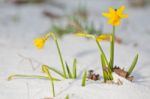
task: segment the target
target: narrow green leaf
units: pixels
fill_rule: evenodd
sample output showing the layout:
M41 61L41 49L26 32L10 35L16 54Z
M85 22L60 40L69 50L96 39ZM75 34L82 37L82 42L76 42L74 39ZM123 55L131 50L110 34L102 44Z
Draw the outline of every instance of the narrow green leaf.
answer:
M82 86L84 87L86 84L87 72L85 69L82 79Z
M65 76L59 71L54 68L51 67L46 65L42 65L45 66L47 66L49 70L50 69L51 70L62 77L65 78Z
M30 78L43 79L52 80L47 77L38 75L31 75L17 74L13 74L15 75L10 75L8 78L8 80L11 80L17 78ZM53 80L57 81L61 81L57 78L53 77Z
M73 79L71 78L73 78L68 65L66 62L66 67L69 78Z
M55 93L54 82L53 77L51 75L50 71L49 71L47 66L42 66L42 71L47 74L48 78L51 79L52 92L53 96L54 97L55 97Z
M110 68L107 67L105 61L103 54L101 54L101 60L103 73L104 82L106 82L108 80L113 80L112 71L111 72Z
M73 77L74 79L77 78L77 74L76 67L77 62L76 59L74 59L73 64Z
M112 75L112 73L108 70L106 71L107 75L107 80L113 80Z
M104 82L108 81L107 80L107 74L104 70L103 73Z
M97 40L96 41L96 42L100 51L104 58L104 60L107 66L109 65L108 61L104 52L101 46Z
M108 68L108 72L109 80L113 80L112 72L111 68Z
M137 54L134 59L128 71L128 76L131 74L137 63L138 59L138 54Z
M65 98L65 99L69 99L69 95L68 94Z
M102 68L104 81L105 83L107 79L107 75L105 71L105 63L104 59L103 54L101 54L101 58Z

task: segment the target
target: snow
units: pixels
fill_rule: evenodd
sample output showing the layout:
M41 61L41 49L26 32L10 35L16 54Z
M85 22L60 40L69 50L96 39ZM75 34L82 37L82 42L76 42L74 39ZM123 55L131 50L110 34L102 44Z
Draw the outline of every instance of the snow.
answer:
M105 24L106 20L100 16L101 11L106 11L109 6L118 6L123 4L127 5L127 11L125 12L129 14L128 20L124 20L122 26L118 27L116 35L123 39L123 44L115 44L115 64L127 70L131 63L136 53L139 53L139 60L137 65L135 69L132 74L135 78L134 82L130 82L114 74L113 75L116 80L119 78L124 84L119 86L114 84L104 84L102 81L102 73L101 66L98 49L94 40L89 40L71 35L73 34L66 35L61 39L59 41L62 53L65 60L71 65L74 58L77 58L78 74L78 79L74 80L63 80L59 82L55 82L56 99L64 99L65 95L69 95L71 99L133 99L149 99L150 87L150 70L149 63L150 65L149 57L150 45L149 47L150 37L149 33L150 31L150 25L149 21L150 11L150 7L148 6L140 9L136 9L129 7L125 1L119 1L115 0L114 2L110 1L102 0L91 0L87 2L88 10L92 13L91 17L95 22L94 18L95 16L101 20L104 25L104 32L106 33L112 30L109 25ZM59 59L54 42L51 40L47 42L45 48L42 50L37 50L33 45L33 39L44 33L48 31L53 20L50 20L42 15L42 11L46 9L53 8L51 9L56 10L62 14L63 11L56 8L51 5L44 4L36 5L27 5L17 6L9 4L0 4L0 70L0 99L41 99L52 96L51 89L51 85L50 81L45 80L33 79L16 79L9 81L7 79L8 76L15 73L44 75L41 71L41 64L46 64L58 69L59 70L61 69ZM88 80L86 87L81 87L81 79L84 69L88 70L93 69L101 75L101 81L92 81ZM102 42L101 44L108 56L109 56L109 42ZM79 4L78 0L74 3L68 4L66 0L62 3L66 4L66 9L73 7Z

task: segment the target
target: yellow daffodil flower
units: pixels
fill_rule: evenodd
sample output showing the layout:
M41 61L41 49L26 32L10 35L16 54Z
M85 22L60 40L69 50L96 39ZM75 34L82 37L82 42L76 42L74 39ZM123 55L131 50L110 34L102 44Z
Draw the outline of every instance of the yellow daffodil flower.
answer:
M104 34L97 36L96 39L99 43L100 42L104 40L110 40L111 39L111 35L109 34Z
M79 32L75 34L77 36L90 38L95 39L99 42L103 41L104 40L110 40L111 39L111 35L109 34L102 34L98 36L97 36L90 34L82 32Z
M120 24L120 20L124 18L127 18L129 16L127 14L123 14L125 7L126 6L122 6L118 9L114 9L111 7L109 8L109 12L107 13L102 13L102 15L106 17L107 19L108 17L108 23L114 26L119 26Z
M41 37L42 38L37 38L34 40L34 44L37 48L42 49L44 47L46 40L47 39L45 39Z
M50 33L47 34L42 37L41 37L34 39L33 44L34 42L34 44L38 49L42 49L44 47L45 43L50 36Z

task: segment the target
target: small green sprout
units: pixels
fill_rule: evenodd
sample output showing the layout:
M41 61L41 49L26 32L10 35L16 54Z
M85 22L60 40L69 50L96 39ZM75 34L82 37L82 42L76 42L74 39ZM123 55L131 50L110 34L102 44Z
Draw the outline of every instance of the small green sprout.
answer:
M80 84L84 87L86 84L87 73L86 69L83 74L82 80L82 84Z
M137 54L134 59L127 73L129 74L126 76L130 76L130 75L135 67L137 63L138 59L138 54Z
M68 94L65 98L65 99L69 99L69 95Z
M77 77L77 66L76 63L77 65L77 60L75 59L74 58L73 65L73 78L76 79Z
M69 67L67 63L66 62L66 67L68 74L69 78L71 78L72 80L73 77Z
M76 65L77 63L76 59L74 59L72 69L72 73L71 71L67 63L66 62L66 67L68 75L69 78L72 79L76 79L77 77Z

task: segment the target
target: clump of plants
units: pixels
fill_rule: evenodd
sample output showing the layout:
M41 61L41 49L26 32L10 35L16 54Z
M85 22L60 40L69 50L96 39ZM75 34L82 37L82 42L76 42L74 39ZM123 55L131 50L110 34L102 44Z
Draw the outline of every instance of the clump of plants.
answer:
M67 24L64 26L54 24L52 25L50 30L53 32L55 32L58 37L61 37L66 34L75 33L79 31L84 31L90 34L94 34L98 35L102 34L102 29L101 28L97 29L95 27L94 23L86 21L83 21L82 19L75 17L71 17L70 19L69 17Z
M101 61L103 73L104 82L111 81L113 80L113 77L112 72L114 72L123 77L131 81L133 80L133 76L130 76L137 63L138 59L138 53L135 57L131 65L128 70L128 71L123 70L118 67L114 67L114 54L115 46L114 48L115 44L115 33L116 27L120 25L121 21L121 19L129 17L128 16L128 15L123 13L125 8L125 6L122 6L118 9L114 9L111 7L110 7L108 12L106 13L102 13L103 16L107 18L108 18L108 22L111 26L112 24L112 30L111 34L104 34L97 36L91 34L79 32L80 33L76 33L77 36L85 37L94 39L98 47L99 48ZM108 40L109 38L110 44L110 57L109 59L107 58L101 45L100 42L104 40Z
M57 74L63 79L76 79L77 77L77 61L75 58L72 65L72 68L71 68L66 61L64 64L64 59L63 59L61 51L59 45L58 41L55 35L53 34L55 33L50 33L52 32L48 33L44 35L41 37L37 38L34 40L34 44L38 49L42 49L44 46L46 42L46 40L47 42L49 38L52 38L55 42L57 49L58 55L59 57L62 70L63 71L60 71L50 66L44 64L41 66L41 70L46 74L46 76L36 75L30 75L18 74L10 75L8 78L8 80L12 80L12 79L20 77L23 78L32 78L43 79L50 80L51 82L52 88L52 92L53 96L55 96L54 81L60 81L60 79L56 78L51 75L51 72L53 72Z
M92 22L88 20L89 18L89 14L87 9L86 6L84 6L80 4L75 10L74 9L70 15L68 15L64 16L67 22L64 26L53 23L55 24L52 24L52 25L50 29L50 31L54 32L58 37L62 37L63 35L68 34L75 33L79 31L84 31L90 34L94 34L98 35L102 34L103 31L102 30L101 24L98 26L101 28L96 28L93 22Z
M106 34L96 35L90 34L84 31L79 31L75 34L78 36L94 39L98 47L99 51L99 57L100 57L103 74L103 78L105 83L114 83L113 81L113 77L112 73L114 72L119 75L127 79L128 80L132 81L134 78L131 74L133 71L137 63L138 59L138 53L134 58L132 63L128 70L129 71L126 71L114 65L114 59L115 41L115 33L116 27L120 25L121 21L121 19L129 17L128 16L128 15L123 13L125 6L122 6L118 9L114 9L110 7L108 12L106 13L101 14L107 18L108 18L108 22L111 26L112 24L112 31L110 34ZM60 61L61 67L61 71L54 68L54 67L44 64L41 66L41 70L45 75L46 76L36 75L31 75L17 74L11 75L7 78L10 80L20 77L31 78L45 79L51 82L52 90L52 94L54 98L55 96L55 87L54 85L55 81L59 81L63 79L76 79L78 75L77 74L77 60L75 59L73 60L72 67L68 65L68 63L64 61L57 38L54 33L50 32L48 33L35 39L34 40L34 45L39 49L45 48L44 47L46 42L51 38L54 40L57 50ZM89 74L87 74L87 70L84 70L81 82L81 86L85 87L86 85L87 78L93 80L99 80L99 74L95 74L94 71L89 70ZM109 60L105 53L101 45L102 40L103 41L106 40L110 42L110 55ZM62 78L60 79L51 75L51 72L53 72L60 76ZM120 85L123 83L119 80L120 81L116 84ZM66 96L66 99L69 99L69 96Z

